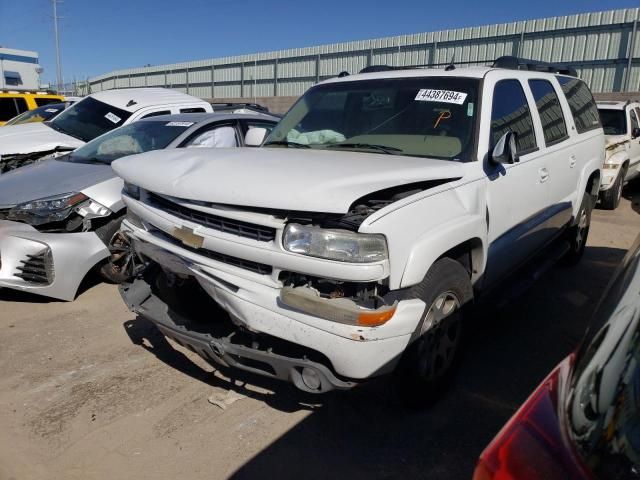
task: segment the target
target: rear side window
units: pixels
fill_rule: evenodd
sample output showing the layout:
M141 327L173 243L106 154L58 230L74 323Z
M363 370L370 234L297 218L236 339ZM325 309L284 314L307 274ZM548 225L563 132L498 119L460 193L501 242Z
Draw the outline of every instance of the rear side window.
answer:
M198 107L194 108L186 108L180 109L180 113L204 113L205 111L205 109L201 107Z
M517 149L520 155L534 151L537 147L533 123L528 103L520 82L516 80L504 80L497 83L494 90L491 123L491 149L502 136L509 131L516 132Z
M601 127L597 106L589 89L584 82L575 78L559 76L558 80L566 97L575 122L576 128L578 133L583 133L587 131Z
M538 111L543 129L545 142L547 146L557 143L568 138L566 124L558 97L551 83L546 80L530 80L529 84L536 103L536 107Z
M171 113L171 111L167 110L163 111L158 111L147 114L140 118L147 118L164 115L170 115Z
M40 98L36 97L35 99L34 97L35 102L39 107L42 106L50 104L56 104L61 102L61 100L60 99L50 98Z
M28 109L26 102L23 98L0 98L0 121L7 121Z

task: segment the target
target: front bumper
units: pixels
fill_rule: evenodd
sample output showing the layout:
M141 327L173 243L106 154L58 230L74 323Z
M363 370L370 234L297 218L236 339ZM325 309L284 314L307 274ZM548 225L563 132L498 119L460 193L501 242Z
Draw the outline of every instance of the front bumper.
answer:
M330 361L327 367L339 377L360 380L392 371L407 345L424 311L425 303L418 299L400 301L393 318L383 325L376 327L353 326L330 321L307 314L287 306L280 299L281 285L268 285L251 279L243 272L233 274L233 268L223 264L218 267L215 262L152 235L124 220L122 228L132 240L138 253L178 276L194 278L211 298L226 311L236 324L249 331L259 334L265 334L320 353ZM150 319L164 331L176 335L176 331L134 302L127 302L133 311ZM203 320L207 320L207 314L203 312ZM189 334L181 331L177 332L183 336ZM287 378L295 383L295 378ZM289 359L296 362L300 359Z
M109 255L109 251L103 242L92 232L64 233L44 233L27 224L9 221L0 221L0 287L4 287L68 301L74 300L79 285L89 270L100 261ZM49 279L44 278L39 269L45 259L49 270ZM32 270L33 275L24 275L25 269Z

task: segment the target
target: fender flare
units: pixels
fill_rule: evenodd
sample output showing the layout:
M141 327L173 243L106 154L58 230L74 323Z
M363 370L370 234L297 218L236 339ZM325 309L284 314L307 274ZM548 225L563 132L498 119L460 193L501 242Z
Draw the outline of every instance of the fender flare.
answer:
M413 246L407 258L400 282L400 289L420 283L433 263L450 250L470 240L479 239L482 246L482 257L478 266L474 263L472 279L483 273L486 263L487 239L487 231L485 217L478 215L469 215L452 221L432 229L424 233Z

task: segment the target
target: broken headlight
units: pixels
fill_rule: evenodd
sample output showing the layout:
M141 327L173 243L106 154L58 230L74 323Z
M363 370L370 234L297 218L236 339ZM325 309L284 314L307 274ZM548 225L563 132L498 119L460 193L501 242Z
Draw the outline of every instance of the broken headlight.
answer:
M335 230L289 223L284 232L283 244L286 250L295 253L337 261L359 263L371 263L385 260L389 257L385 236L377 234L365 234L341 230Z
M6 217L10 220L20 221L34 225L38 225L65 220L77 206L88 200L88 197L81 193L77 193L73 192L44 198L23 203L16 206L11 209Z

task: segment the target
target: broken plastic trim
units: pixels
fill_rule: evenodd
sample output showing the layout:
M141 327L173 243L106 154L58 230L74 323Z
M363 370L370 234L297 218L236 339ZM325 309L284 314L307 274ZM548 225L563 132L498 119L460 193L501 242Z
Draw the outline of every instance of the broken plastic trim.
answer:
M397 308L398 302L375 309L367 309L359 307L354 301L346 298L327 299L320 297L317 291L307 287L285 287L281 289L280 300L284 305L321 318L339 323L350 325L372 327L379 326L389 321L393 316Z

